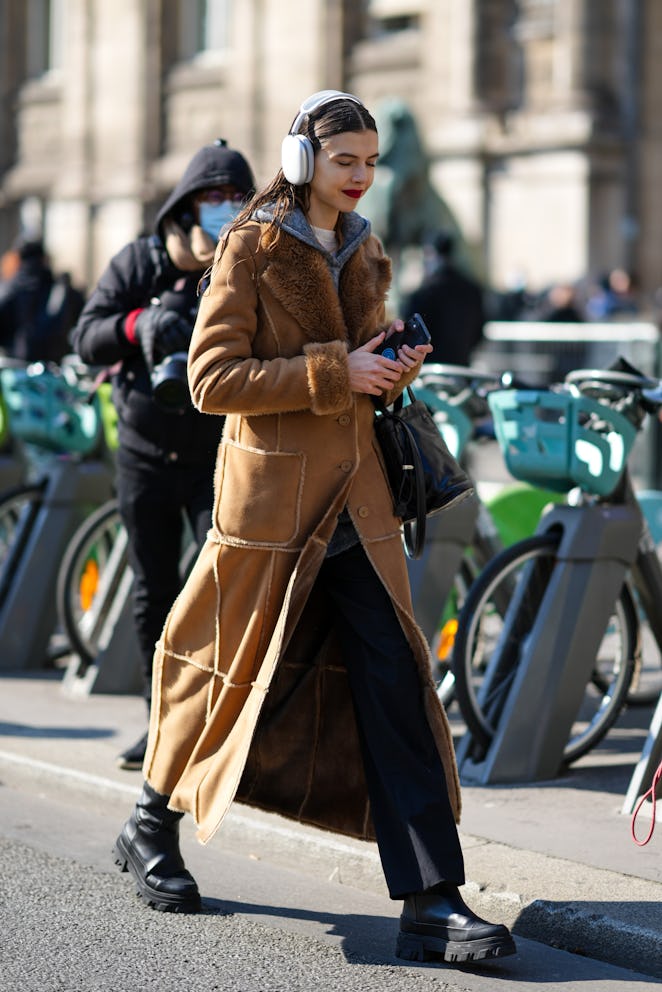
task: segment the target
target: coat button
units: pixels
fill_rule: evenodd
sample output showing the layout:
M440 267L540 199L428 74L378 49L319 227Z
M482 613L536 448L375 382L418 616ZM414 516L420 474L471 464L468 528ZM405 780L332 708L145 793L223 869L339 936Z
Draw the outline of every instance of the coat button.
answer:
M369 510L367 506L360 506L358 509L358 516L362 518L365 518L369 516Z
M349 425L351 421L350 415L344 414L339 416L338 421L339 425L344 427Z
M352 462L348 460L344 460L340 465L341 470L346 473L350 472L353 466Z

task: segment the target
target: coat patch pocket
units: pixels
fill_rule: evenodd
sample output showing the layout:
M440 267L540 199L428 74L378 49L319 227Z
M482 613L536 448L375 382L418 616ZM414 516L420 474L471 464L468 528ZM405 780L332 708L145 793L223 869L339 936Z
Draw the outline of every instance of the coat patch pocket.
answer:
M227 440L222 446L223 455L219 483L216 513L216 524L223 535L254 543L269 545L285 545L296 538L299 527L305 458L304 453L270 452L241 446Z

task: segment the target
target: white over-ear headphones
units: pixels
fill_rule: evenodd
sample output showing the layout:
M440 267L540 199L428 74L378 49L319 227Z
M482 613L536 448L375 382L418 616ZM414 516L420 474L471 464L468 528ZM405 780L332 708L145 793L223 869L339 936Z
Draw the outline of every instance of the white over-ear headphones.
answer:
M324 90L316 93L307 98L301 105L289 133L283 140L281 148L281 162L283 173L288 181L297 186L303 185L311 181L314 173L314 149L312 143L306 136L298 134L298 130L306 117L325 104L341 98L353 101L363 107L362 103L355 95L335 90Z

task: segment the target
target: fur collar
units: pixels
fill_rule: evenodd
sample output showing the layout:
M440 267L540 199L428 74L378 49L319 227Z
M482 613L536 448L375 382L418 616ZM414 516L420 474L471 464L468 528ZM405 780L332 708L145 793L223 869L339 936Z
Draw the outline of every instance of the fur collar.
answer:
M311 341L322 342L340 339L347 342L350 348L354 348L376 333L375 316L384 300L390 284L391 264L388 258L369 250L370 241L360 244L344 264L340 276L339 292L335 289L333 278L323 254L282 229L277 233L271 227L263 233L262 242L266 251L267 264L263 274L264 282L302 328ZM278 244L269 252L277 236ZM311 284L316 286L316 292L311 294Z

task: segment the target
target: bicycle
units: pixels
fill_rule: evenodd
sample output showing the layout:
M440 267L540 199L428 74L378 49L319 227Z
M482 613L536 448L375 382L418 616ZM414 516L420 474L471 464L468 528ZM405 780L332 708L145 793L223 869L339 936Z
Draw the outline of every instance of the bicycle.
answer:
M66 541L87 511L111 495L111 473L103 447L101 423L96 398L90 393L91 371L74 359L59 366L36 363L29 365L14 363L0 367L0 380L12 435L23 445L29 467L27 481L5 492L0 498L0 634L3 644L2 668L36 667L42 663L57 622L52 592L54 579Z
M548 391L499 391L488 397L506 464L513 476L572 493L571 500L543 514L536 535L518 542L494 557L471 587L459 619L452 660L458 702L468 730L461 744L462 758L499 780L553 775L591 750L604 737L619 715L641 664L639 608L643 611L658 647L662 646L662 618L656 608L662 601L662 571L645 517L634 492L627 465L628 455L646 416L662 403L658 380L628 372L577 369L566 377L565 384ZM520 737L529 728L526 746Z
M407 561L417 620L430 643L437 668L435 675L438 695L447 707L454 698L454 677L450 664L459 610L471 585L481 570L506 544L532 532L543 508L550 500L559 498L555 493L520 482L507 487L487 502L480 498L477 487L473 497L428 520L428 538L422 559ZM413 386L417 397L426 403L440 432L456 458L464 458L469 441L481 438L492 439L491 415L487 401L488 392L501 387L502 375L485 373L469 367L431 363L423 366Z
M69 541L57 576L56 595L58 617L74 656L67 670L68 681L84 678L111 641L114 627L119 623L130 600L133 575L128 559L128 536L122 522L117 499L113 498L103 504L82 522ZM198 551L186 518L179 573L183 582L191 569ZM140 662L136 655L136 668Z
M26 461L20 448L20 444L11 432L9 412L2 389L1 376L0 377L0 494L16 487L26 476ZM7 356L0 355L0 371L5 368L25 367L25 363Z

